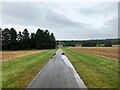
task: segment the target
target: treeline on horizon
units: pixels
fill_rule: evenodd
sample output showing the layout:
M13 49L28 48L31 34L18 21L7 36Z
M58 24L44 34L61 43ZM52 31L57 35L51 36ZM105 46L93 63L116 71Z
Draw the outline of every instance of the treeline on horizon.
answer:
M1 36L0 34L1 38L0 36L1 39L0 39L2 43L2 50L23 50L38 49L54 49L56 47L56 43L55 38L53 33L51 33L47 30L42 30L38 28L39 29L35 32L37 33L32 33L30 34L26 28L22 31L24 32L19 31L17 34L17 31L13 28L8 29L8 28L3 29L3 31L0 27L0 32Z
M57 43L61 42L63 45L64 46L76 46L89 47L96 47L94 46L103 47L112 47L112 45L120 45L120 38L115 38L117 39L104 39L90 40L68 40L56 41Z

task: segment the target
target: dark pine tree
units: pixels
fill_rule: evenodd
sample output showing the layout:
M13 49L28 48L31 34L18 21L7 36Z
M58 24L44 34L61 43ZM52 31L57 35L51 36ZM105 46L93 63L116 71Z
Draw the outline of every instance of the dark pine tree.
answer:
M10 40L10 32L8 28L4 28L6 29L2 30L2 35L3 37L2 42L2 46L3 50L9 50Z
M0 26L0 52L2 49L2 28Z
M9 46L10 50L17 50L18 49L17 45L18 47L17 43L17 39L16 41L17 37L17 33L14 28L11 28L10 31L10 48Z
M51 42L51 48L53 48L53 50L56 46L56 41L53 33L51 33L51 40L52 44Z
M18 46L18 50L22 50L24 45L23 45L22 41L23 43L23 36L21 32L19 30L19 32L17 36Z
M44 39L43 37L44 41L44 47L43 45L44 49L49 49L50 48L50 44L51 40L50 39L50 35L48 30L45 30L44 35Z
M23 49L28 50L26 49L30 49L30 40L29 33L27 29L24 29L23 33L22 31L23 37L22 41L23 47Z
M36 47L35 34L36 33L31 33L30 40L30 47L31 49L35 49Z
M23 39L23 36L21 32L19 31L18 35L17 36L17 40L19 41Z
M38 29L35 36L36 45L36 49L43 49L44 47L44 40L43 37L44 39L43 34L44 33L43 30L39 29Z

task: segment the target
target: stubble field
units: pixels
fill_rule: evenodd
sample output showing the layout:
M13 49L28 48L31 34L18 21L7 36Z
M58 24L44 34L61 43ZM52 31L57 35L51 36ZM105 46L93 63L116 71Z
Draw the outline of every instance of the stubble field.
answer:
M23 51L2 51L1 53L2 55L2 59L0 61L4 62L7 61L13 60L17 58L18 58L29 55L41 52L46 51L44 50L25 50Z
M70 47L71 49L76 51L88 53L90 54L94 54L98 56L109 58L116 60L118 60L118 48L120 47L115 46L113 47Z

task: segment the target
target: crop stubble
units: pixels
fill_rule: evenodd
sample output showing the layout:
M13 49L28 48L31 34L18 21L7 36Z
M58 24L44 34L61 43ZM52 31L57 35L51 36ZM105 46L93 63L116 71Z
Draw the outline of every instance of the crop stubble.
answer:
M46 50L25 50L23 51L1 51L0 53L2 54L2 58L0 58L0 61L4 62L7 61L14 60L14 59L22 57L28 55L33 54L44 51Z
M118 60L118 48L120 48L120 47L116 47L118 46L114 47L70 47L71 49L81 52L90 53L88 54L93 54L103 57L110 58L116 60Z

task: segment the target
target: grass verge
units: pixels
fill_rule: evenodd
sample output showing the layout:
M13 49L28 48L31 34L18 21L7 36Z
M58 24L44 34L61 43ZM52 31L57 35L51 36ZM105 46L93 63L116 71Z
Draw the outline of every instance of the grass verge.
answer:
M30 82L42 68L48 61L54 52L56 50L48 50L43 52L42 52L26 56L16 59L11 61L5 62L2 63L2 87L5 88L23 88L27 87L27 86Z
M66 55L73 65L80 76L81 77L88 88L117 88L118 86L118 62L114 60L109 59L100 57L94 55L81 52L80 52L66 48L62 49L64 50Z

